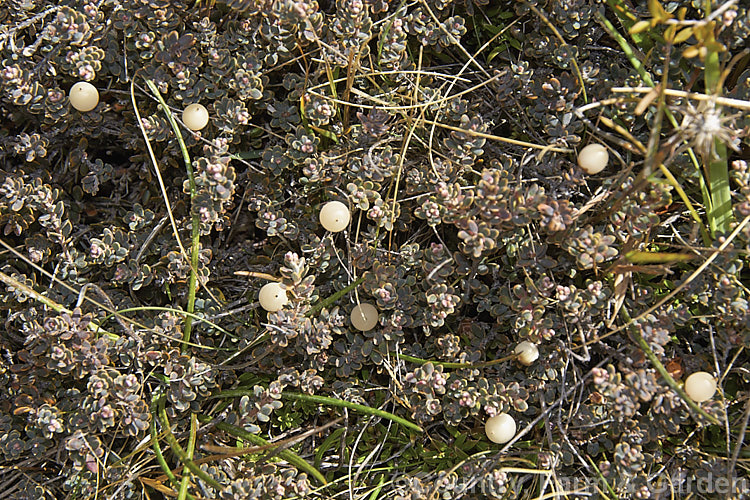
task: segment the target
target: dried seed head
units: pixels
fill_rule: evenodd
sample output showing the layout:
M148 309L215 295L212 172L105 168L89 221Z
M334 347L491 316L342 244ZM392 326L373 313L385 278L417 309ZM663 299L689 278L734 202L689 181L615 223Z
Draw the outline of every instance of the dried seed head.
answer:
M734 120L735 115L723 116L721 108L716 105L715 99L709 99L701 102L696 108L689 101L684 111L684 116L679 130L671 141L686 141L705 158L712 159L717 157L716 148L716 139L733 149L738 150L735 141L739 133L728 123Z

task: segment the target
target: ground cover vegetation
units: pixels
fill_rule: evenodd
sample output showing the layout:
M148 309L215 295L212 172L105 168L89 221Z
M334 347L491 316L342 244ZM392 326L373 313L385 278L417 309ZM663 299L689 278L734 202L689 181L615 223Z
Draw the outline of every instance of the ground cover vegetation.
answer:
M750 244L750 117L750 9L745 1L571 0L203 0L0 0L0 489L8 499L341 498L373 499L474 498L746 498L748 398L750 325L746 266Z

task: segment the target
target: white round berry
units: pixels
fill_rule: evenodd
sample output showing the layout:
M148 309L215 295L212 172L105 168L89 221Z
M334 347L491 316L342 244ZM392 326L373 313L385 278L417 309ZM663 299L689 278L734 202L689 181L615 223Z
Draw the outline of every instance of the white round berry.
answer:
M99 93L95 86L88 82L83 81L75 84L71 87L69 94L69 99L72 106L79 111L86 112L93 110L97 105L99 101Z
M516 424L514 418L504 412L488 419L485 424L485 431L488 439L494 443L501 444L508 442L516 435Z
M280 283L272 282L262 286L259 292L259 301L262 308L270 312L275 312L280 310L288 301L286 291Z
M578 164L587 174L596 174L602 171L608 164L609 156L607 149L602 144L590 144L581 150L578 156Z
M194 103L185 108L182 115L182 120L188 128L194 131L199 131L207 126L209 119L209 115L207 109L202 105L198 103Z
M523 341L518 344L514 350L514 352L518 357L518 361L522 364L526 366L530 365L539 358L539 353L538 349L536 345L527 341Z
M369 331L375 327L379 318L379 313L375 306L369 303L363 303L354 307L351 313L350 318L353 325L356 329L363 331Z
M713 397L717 388L717 383L715 378L710 374L706 372L696 372L687 377L684 386L685 391L691 399L697 402L707 401Z
M321 209L319 215L320 222L325 229L332 232L339 232L345 229L349 224L351 217L348 207L343 203L339 201L332 201L325 204Z

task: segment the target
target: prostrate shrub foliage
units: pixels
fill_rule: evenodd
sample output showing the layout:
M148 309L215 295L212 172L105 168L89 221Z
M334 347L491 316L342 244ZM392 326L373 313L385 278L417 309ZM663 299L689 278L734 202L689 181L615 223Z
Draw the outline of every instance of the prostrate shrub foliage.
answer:
M0 0L0 315L0 482L6 498L474 498L627 497L749 495L745 472L750 330L746 263L750 245L750 170L747 165L750 86L746 41L750 33L750 10L743 2L580 0L320 0L198 0ZM697 403L682 389L687 375L701 371L718 392ZM71 105L68 92L80 81L98 90L96 107ZM259 307L258 290L277 281L271 299L275 305ZM484 422L503 413L503 427L487 439ZM320 209L337 200L335 221L321 224ZM577 159L576 151L595 143L597 158Z

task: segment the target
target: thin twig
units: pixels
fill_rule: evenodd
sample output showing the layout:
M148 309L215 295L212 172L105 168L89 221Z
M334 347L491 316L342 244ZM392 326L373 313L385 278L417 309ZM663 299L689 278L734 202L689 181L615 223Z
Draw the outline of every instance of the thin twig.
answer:
M715 101L716 104L745 110L750 110L750 101L743 100L710 95L702 93L690 92L666 88L663 93L668 96L686 98L701 101ZM613 87L609 90L614 93L632 93L645 94L654 90L650 87ZM592 103L577 109L584 111L590 107L597 105L597 103Z

